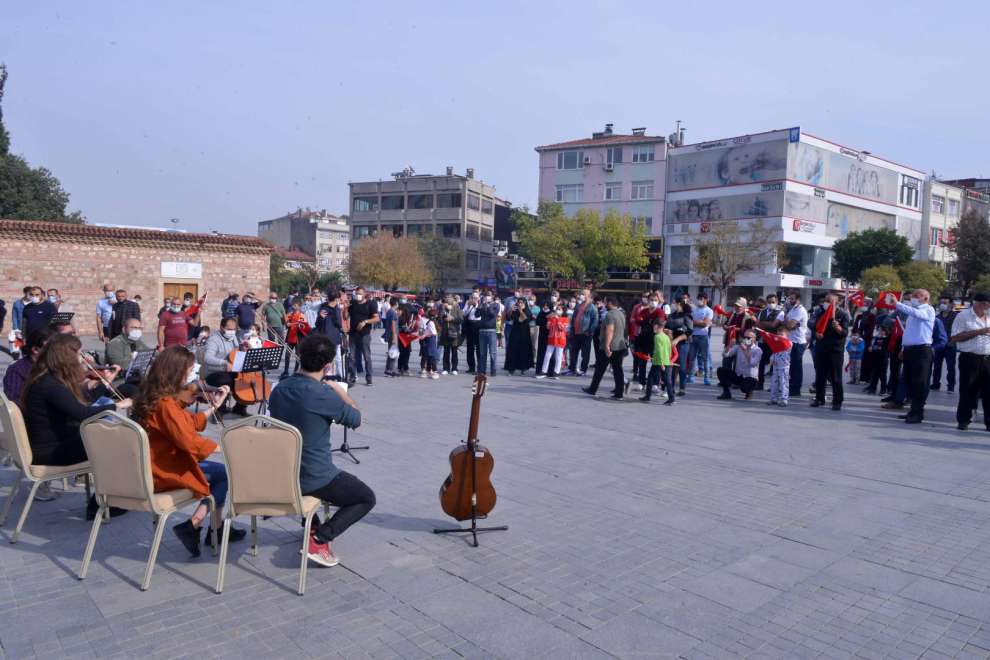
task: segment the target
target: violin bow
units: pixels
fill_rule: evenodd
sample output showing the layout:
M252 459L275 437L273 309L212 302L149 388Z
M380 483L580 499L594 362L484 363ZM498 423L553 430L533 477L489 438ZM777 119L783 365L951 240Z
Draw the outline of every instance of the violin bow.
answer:
M214 407L211 414L214 422L223 428L226 428L221 417L217 413L216 409ZM197 378L196 383L199 390L204 399L205 399L209 402L210 400L204 387L201 380ZM212 402L210 405L212 406Z
M122 401L126 398L101 374L99 370L89 363L87 360L83 359L82 363L88 370L94 374L113 396Z

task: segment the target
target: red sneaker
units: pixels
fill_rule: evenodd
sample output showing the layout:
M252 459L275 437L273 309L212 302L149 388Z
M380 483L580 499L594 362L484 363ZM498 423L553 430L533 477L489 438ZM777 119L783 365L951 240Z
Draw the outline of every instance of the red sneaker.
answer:
M338 557L331 551L329 543L319 543L316 539L315 535L311 535L309 540L308 553L307 555L309 560L326 567L331 567L336 566L339 562Z

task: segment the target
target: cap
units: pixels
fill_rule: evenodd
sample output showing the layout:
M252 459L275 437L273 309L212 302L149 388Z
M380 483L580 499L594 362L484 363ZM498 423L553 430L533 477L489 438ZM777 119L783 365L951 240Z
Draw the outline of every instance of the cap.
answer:
M745 297L740 297L735 301L734 305L737 306L746 307L748 306L748 302Z
M976 293L973 297L973 302L990 302L990 293L983 291Z

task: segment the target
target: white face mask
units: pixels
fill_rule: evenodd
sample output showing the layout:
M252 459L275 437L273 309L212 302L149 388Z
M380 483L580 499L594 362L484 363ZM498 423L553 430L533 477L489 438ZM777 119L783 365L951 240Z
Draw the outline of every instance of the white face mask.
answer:
M115 298L115 294L113 291L109 291L104 294L107 299L113 299Z
M137 341L141 339L143 335L142 329L134 329L128 332L128 338L132 341Z
M199 380L200 365L198 363L194 363L193 367L190 370L186 377L185 384L191 384Z
M748 338L744 338L742 341L742 345L743 345L748 347L752 345L753 341L752 339Z
M230 330L224 330L223 332L223 336L228 339L234 339L236 336L236 331Z
M182 311L182 306L180 305L172 305L171 307L171 311L177 313Z
M249 337L253 337L257 336L257 332L256 331L252 329L247 332L247 336Z
M585 302L585 298L582 294L581 296L578 296L577 299L578 303L583 303Z
M648 306L652 309L656 309L659 305L658 301L649 301Z
M557 302L556 301L558 300L558 296L551 296L551 301Z
M641 303L644 307L645 306L650 304L650 302L647 298L643 298L641 299Z
M354 297L355 301L359 302L363 301L364 297L364 295L362 294L355 294Z
M48 299L50 302L55 303L56 303L58 299L57 296L49 296Z
M945 312L945 311L949 311L950 307L948 304L943 303L939 305L939 307L940 311Z
M484 301L485 303L489 303L493 301L492 300L491 296L485 296Z
M30 302L34 304L37 304L41 302L41 297L39 296L31 296L30 298Z

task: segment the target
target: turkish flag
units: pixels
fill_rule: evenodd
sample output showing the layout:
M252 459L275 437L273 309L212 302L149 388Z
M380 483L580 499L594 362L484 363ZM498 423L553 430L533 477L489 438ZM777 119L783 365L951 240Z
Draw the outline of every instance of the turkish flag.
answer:
M816 334L823 335L828 327L830 322L835 318L835 305L833 302L827 309L818 319L816 323Z
M765 343L772 353L777 353L790 351L792 347L792 342L786 337L769 332L761 329L756 329L761 335Z
M729 312L724 309L720 304L716 304L713 310L716 314L727 317L731 316L734 312Z
M895 306L887 303L886 298L887 294L892 294L897 301L901 301L901 293L892 291L880 291L877 297L876 308L881 309L886 309L890 310L895 309Z
M416 333L412 333L400 332L398 338L403 347L407 347L414 341L418 339L418 335Z
M895 319L887 344L887 350L892 353L897 350L897 345L903 336L904 332L900 319Z
M859 307L863 305L865 301L865 294L862 290L858 290L852 292L846 297L850 307Z

